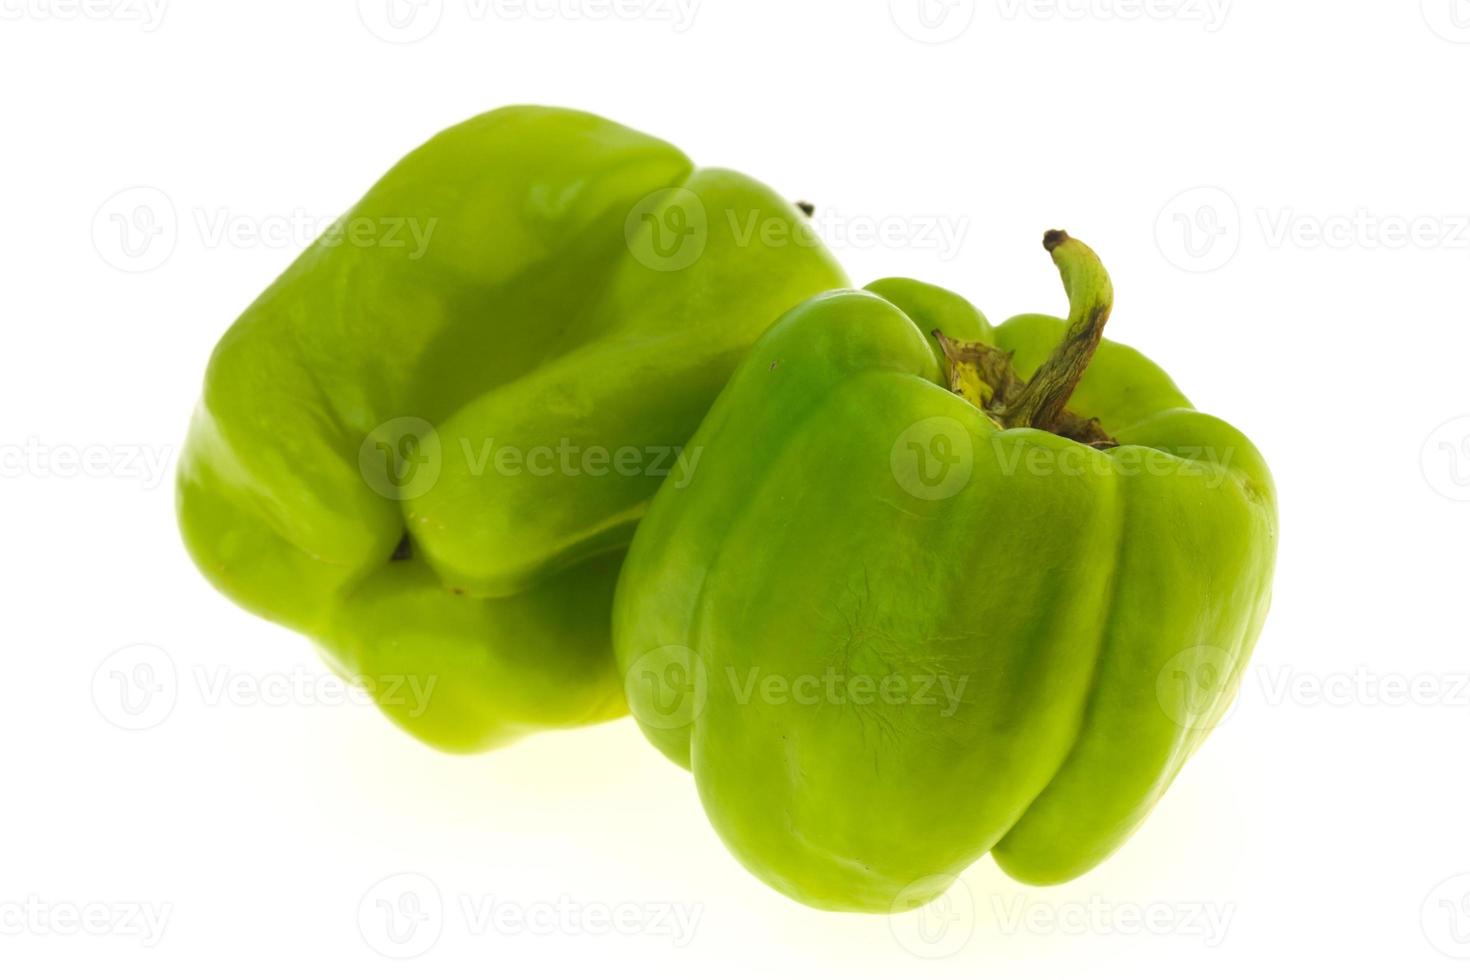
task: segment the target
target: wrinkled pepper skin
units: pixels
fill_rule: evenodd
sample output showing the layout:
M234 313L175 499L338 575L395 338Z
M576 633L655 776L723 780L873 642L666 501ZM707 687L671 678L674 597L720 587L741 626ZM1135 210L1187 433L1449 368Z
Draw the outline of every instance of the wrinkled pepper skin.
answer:
M709 818L734 855L761 879L802 903L835 910L893 912L930 901L987 851L1011 876L1029 883L1059 883L1093 868L1133 832L1229 704L1266 613L1277 537L1273 482L1261 456L1240 431L1193 408L1163 371L1133 349L1103 340L1067 406L1100 422L1120 445L1103 450L1033 428L1003 428L947 387L945 364L930 331L1013 351L1016 373L1029 378L1064 336L1064 320L1027 314L993 327L962 298L929 285L896 279L816 297L782 316L755 346L690 443L702 456L690 483L662 488L634 539L614 603L615 646L634 716L657 748L692 772Z
M213 584L247 610L313 637L340 672L371 685L385 712L418 737L449 751L478 751L535 730L601 721L625 711L609 638L610 604L622 554L657 485L743 355L771 318L817 292L847 284L832 257L811 238L798 211L768 188L736 172L696 168L674 146L589 114L552 108L511 107L479 116L439 134L395 165L330 232L306 250L238 319L215 349L179 466L176 508L188 551ZM519 454L502 465L495 454L507 446Z

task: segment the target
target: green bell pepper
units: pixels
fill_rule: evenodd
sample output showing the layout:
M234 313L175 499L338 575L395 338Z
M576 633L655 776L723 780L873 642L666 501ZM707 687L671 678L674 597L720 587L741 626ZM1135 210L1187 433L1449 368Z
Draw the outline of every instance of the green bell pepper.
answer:
M993 327L961 297L906 279L817 296L781 317L757 343L689 444L702 463L688 485L664 484L635 536L614 601L614 643L633 713L652 743L692 773L710 821L738 859L773 887L813 907L892 912L934 899L971 863L989 851L1008 874L1030 883L1063 882L1093 867L1132 833L1230 702L1268 609L1277 527L1272 479L1260 453L1231 425L1195 410L1163 371L1135 350L1100 339L1112 302L1112 285L1094 253L1056 231L1045 238L1071 299L1068 320L1028 314Z
M184 541L199 567L220 590L250 611L311 636L341 672L370 686L384 710L413 734L445 750L476 751L537 729L597 722L625 711L611 650L609 608L622 554L663 475L689 470L697 460L677 455L740 359L772 317L817 292L846 284L844 276L793 206L749 177L725 170L697 168L674 146L591 115L553 108L511 107L480 116L437 135L401 161L242 314L215 349L179 466L177 505Z

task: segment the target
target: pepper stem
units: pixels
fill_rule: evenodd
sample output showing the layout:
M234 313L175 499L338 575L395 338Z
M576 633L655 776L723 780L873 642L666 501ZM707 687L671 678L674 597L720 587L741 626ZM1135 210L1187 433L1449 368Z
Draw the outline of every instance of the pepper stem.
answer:
M1027 383L1013 370L1010 354L980 342L960 342L935 331L948 362L950 390L966 399L1003 428L1039 428L1100 449L1118 445L1094 419L1079 416L1065 408L1097 347L1110 313L1113 297L1111 282L1100 260L1090 248L1061 231L1047 231L1043 241L1059 270L1069 299L1070 311L1063 340Z
M1046 232L1043 242L1059 271L1069 300L1070 310L1066 332L1061 343L1035 372L1018 397L1004 408L1001 414L1006 427L1028 427L1053 430L1097 347L1110 314L1113 300L1112 284L1098 256L1086 245L1060 230Z

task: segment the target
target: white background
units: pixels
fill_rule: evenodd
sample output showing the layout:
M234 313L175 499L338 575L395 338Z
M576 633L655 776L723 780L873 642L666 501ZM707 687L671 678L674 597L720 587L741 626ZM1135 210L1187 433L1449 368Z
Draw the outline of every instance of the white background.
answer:
M517 6L429 0L395 31L383 0L331 3L0 0L0 425L5 683L0 689L0 973L11 977L76 975L627 976L845 975L1239 977L1246 969L1462 977L1470 959L1470 700L1465 559L1470 552L1470 197L1466 193L1470 2L1451 0L1250 2L935 0L922 19L915 0L804 3L782 0L631 1L606 17L571 0ZM1022 888L983 859L929 920L833 915L794 905L737 867L707 825L687 774L665 762L626 720L462 759L424 749L363 704L324 704L340 693L305 639L252 618L212 591L183 553L174 525L171 470L212 344L250 299L398 156L441 128L492 107L525 100L591 109L674 141L702 163L737 167L819 207L818 224L858 283L886 274L924 277L968 294L995 320L1023 310L1061 311L1062 297L1039 237L1062 225L1100 251L1118 287L1110 334L1158 359L1201 408L1231 419L1263 448L1279 484L1282 533L1274 608L1238 705L1132 842L1097 871L1057 889ZM141 716L122 711L114 680L143 670L154 696ZM410 939L381 929L381 900L408 911L416 898L423 912Z

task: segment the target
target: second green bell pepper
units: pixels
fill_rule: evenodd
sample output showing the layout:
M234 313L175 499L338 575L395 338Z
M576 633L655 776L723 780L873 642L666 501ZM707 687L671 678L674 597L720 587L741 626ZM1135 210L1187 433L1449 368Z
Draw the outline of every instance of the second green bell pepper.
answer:
M1009 874L1032 883L1062 882L1096 865L1134 831L1230 702L1268 608L1277 529L1273 481L1259 452L1231 425L1195 410L1163 371L1136 351L1101 339L1113 288L1095 254L1061 232L1045 238L1072 301L1069 319L1023 315L994 328L961 297L905 279L814 297L775 322L721 395L690 444L702 463L689 485L664 484L634 539L614 603L615 646L633 713L654 745L692 772L710 821L736 856L766 882L802 902L829 909L893 912L937 898L965 867L989 851Z

